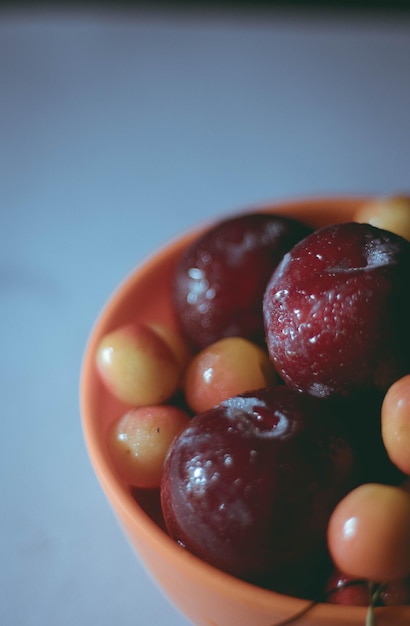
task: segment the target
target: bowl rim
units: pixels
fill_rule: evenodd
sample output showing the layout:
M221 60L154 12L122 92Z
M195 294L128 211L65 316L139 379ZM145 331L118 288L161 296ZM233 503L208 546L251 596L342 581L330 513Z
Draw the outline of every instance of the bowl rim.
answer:
M367 608L311 601L279 593L242 580L218 569L182 548L158 526L138 504L126 486L121 484L97 443L96 431L97 427L92 418L91 386L90 381L94 377L96 348L113 312L127 295L132 292L135 282L152 270L153 265L161 263L171 252L175 246L186 245L207 227L218 220L230 217L229 211L220 218L212 219L186 231L159 248L136 265L108 298L90 332L83 356L80 378L80 399L81 421L87 451L94 471L108 499L121 514L130 527L136 528L142 540L154 550L160 550L167 560L179 563L208 587L221 590L223 594L234 599L240 594L249 605L262 606L267 609L271 606L295 615L309 610L318 624L329 625L337 612L339 618L346 617L364 624ZM317 208L317 215L321 216L329 203L335 204L342 209L348 206L352 209L372 196L368 194L362 195L314 196L297 199L259 203L230 214L254 211L284 213L297 213L301 215L313 208ZM390 609L407 610L410 624L410 607L378 607L377 612L383 612Z

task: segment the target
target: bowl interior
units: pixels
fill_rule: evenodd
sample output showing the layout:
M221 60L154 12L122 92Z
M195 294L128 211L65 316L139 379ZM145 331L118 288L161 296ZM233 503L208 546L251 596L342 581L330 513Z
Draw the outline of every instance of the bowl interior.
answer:
M164 590L184 613L196 623L225 625L242 624L258 624L268 626L274 623L273 616L282 619L305 609L307 605L305 601L280 595L238 580L205 564L176 545L161 528L156 503L148 497L139 503L131 494L130 489L119 480L113 467L106 447L107 431L113 420L123 414L128 407L113 398L101 382L95 368L95 357L98 344L104 334L131 320L158 322L177 327L171 303L171 279L178 255L201 230L195 230L182 236L156 253L132 272L109 300L91 334L84 358L81 385L81 398L84 434L90 458L98 478L127 535L140 556ZM316 199L260 206L254 210L272 212L297 218L317 227L333 222L349 221L364 198L321 198ZM356 607L337 607L319 604L294 624L351 625L363 625L365 620L365 609ZM213 602L221 622L205 616L209 602ZM188 594L194 598L191 607L187 595L180 592L180 581L193 585ZM395 624L410 623L410 616L402 623L398 614ZM234 606L240 607L235 616Z
M98 344L103 335L122 325L134 320L163 323L176 329L177 325L171 302L171 281L177 259L181 252L199 233L203 229L199 229L184 234L179 238L155 253L127 277L108 301L91 334L84 358L81 386L83 424L87 446L94 466L99 477L103 476L111 485L121 489L122 485L117 485L115 472L112 468L105 444L107 431L113 421L128 407L112 397L100 380L95 367L95 356ZM344 221L349 220L361 199L324 199L258 207L254 210L272 212L297 218L306 221L314 226L320 226L329 222Z

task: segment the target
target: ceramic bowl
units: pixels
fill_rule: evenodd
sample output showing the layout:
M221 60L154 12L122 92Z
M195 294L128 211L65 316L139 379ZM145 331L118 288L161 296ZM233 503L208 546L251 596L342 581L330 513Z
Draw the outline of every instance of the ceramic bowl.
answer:
M105 333L135 318L175 325L170 296L170 281L176 259L185 246L198 234L198 230L182 236L153 255L127 278L106 305L92 332L84 357L81 385L81 397L83 428L90 459L103 489L125 533L139 558L168 598L196 626L277 626L287 624L294 626L365 626L366 608L321 604L313 605L308 601L279 594L239 580L205 563L180 547L168 536L161 526L154 502L138 502L128 488L119 479L111 463L106 444L107 431L114 418L120 415L123 407L105 390L97 374L95 363L96 350L100 339ZM342 198L313 199L254 207L259 211L269 211L301 219L316 227L333 222L349 221L364 198ZM377 608L377 626L405 626L410 624L410 607Z

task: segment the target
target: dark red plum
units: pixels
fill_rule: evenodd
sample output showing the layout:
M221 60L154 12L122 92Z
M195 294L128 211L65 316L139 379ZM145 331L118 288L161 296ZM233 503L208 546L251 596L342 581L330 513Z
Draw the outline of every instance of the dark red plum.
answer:
M237 216L220 222L199 237L185 252L180 259L176 269L173 292L175 308L181 329L193 347L200 349L224 337L239 336L264 344L264 331L262 307L263 296L268 280L283 255L312 230L298 221L277 215L252 213Z
M338 570L334 570L329 577L325 589L325 595L326 601L335 604L358 606L369 606L371 599L371 594L368 580L362 580L354 579L344 574Z
M318 230L297 244L284 258L271 277L264 298L264 313L267 344L270 356L280 375L290 387L321 397L344 395L374 389L382 393L397 379L410 371L410 243L396 234L367 225L350 222L330 226Z
M381 601L385 606L410 605L410 577L406 578L401 580L391 582L385 585L381 591L380 596Z
M165 464L161 490L162 509L168 532L180 544L209 563L240 578L261 584L269 578L273 580L292 570L294 579L300 579L300 566L312 575L326 552L326 530L329 517L335 505L356 483L356 463L352 448L341 424L329 414L327 402L292 390L282 384L270 389L247 393L230 399L193 418L187 428L174 440Z
M375 606L391 606L406 605L410 604L410 579L409 577L380 585L374 582L372 593L376 595L373 600L368 580L357 580L345 575L338 570L334 570L328 579L325 590L325 595L326 601L335 604L362 606L368 606L372 601Z

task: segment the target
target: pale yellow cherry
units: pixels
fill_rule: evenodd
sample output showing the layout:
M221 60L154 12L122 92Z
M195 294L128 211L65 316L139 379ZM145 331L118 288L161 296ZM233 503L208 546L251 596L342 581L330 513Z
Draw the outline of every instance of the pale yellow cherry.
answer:
M116 470L122 481L131 486L142 488L158 488L160 484L165 457L174 438L186 425L190 419L187 413L176 407L168 405L156 405L135 408L131 410L113 424L109 432L108 441L109 451Z
M354 221L362 223L368 223L376 227L387 230L399 235L410 241L410 196L402 196L391 196L373 200L365 203L358 209L354 217Z
M363 484L346 495L335 508L330 519L327 533L329 552L337 568L352 577L381 583L398 580L407 577L410 573L410 495L403 488L379 484Z
M183 367L180 357L176 355L162 336L154 329L147 324L141 323L136 323L123 326L104 336L99 344L96 357L97 368L105 384L118 399L135 406L159 404L169 399L177 389L183 372Z
M384 398L381 414L382 426L382 434L383 442L389 457L394 464L404 473L410 476L410 375L406 375L395 382L388 390Z
M206 347L195 356L190 363L185 374L184 385L185 395L187 403L192 410L197 413L207 410L225 399L250 391L273 385L277 380L276 372L267 354L262 348L250 341L239 337L228 337L220 340Z
M185 369L192 358L193 354L191 349L181 333L166 325L158 323L148 323L149 327L153 329L160 337L162 337L167 344L171 349L180 365L182 371Z

